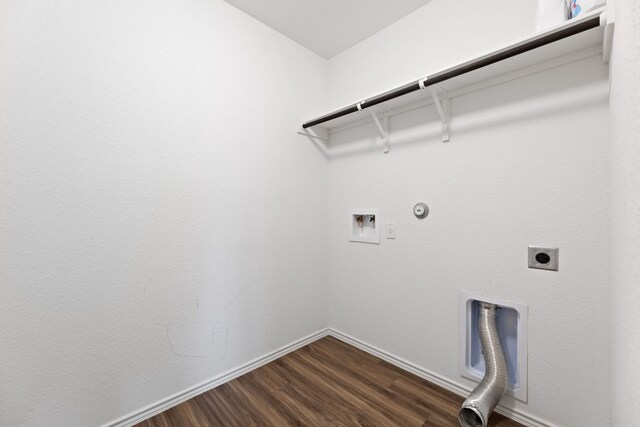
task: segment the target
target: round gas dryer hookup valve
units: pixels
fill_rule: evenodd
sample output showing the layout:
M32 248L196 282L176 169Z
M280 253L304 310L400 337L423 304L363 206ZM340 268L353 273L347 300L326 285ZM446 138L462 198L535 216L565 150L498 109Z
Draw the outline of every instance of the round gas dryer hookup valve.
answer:
M419 219L423 219L427 217L429 213L429 209L427 205L424 203L419 203L414 206L413 211L414 215Z

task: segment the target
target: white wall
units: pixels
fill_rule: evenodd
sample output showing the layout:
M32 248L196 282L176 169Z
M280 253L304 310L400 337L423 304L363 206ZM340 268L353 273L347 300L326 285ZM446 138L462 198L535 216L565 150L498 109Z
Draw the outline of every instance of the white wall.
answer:
M373 126L368 124L333 135L329 172L330 326L418 365L451 382L471 389L475 384L460 377L458 370L458 295L463 290L529 305L529 395L527 405L505 397L506 407L559 426L602 427L610 424L609 390L609 195L608 92L607 67L596 57L452 99L451 143L441 144L436 109L424 108L391 118L391 152L383 155ZM454 61L525 35L534 27L510 2L451 2L435 0L419 11L330 61L332 106L338 106L417 77L442 66L435 58ZM381 222L395 221L398 238L373 245L347 242L348 212L354 208L381 208ZM527 244L560 247L560 272L527 269ZM425 221L416 220L411 207L421 200L430 205L431 213ZM417 55L418 40L432 40ZM468 17L484 16L478 22Z
M458 293L465 289L530 305L529 404L506 399L507 407L564 426L604 426L609 424L609 360L612 354L614 426L626 426L636 416L638 337L633 336L638 259L637 174L638 92L630 90L638 64L638 11L627 12L617 31L612 85L613 169L613 298L613 350L609 353L609 160L606 68L595 58L453 99L452 142L440 144L435 110L426 107L392 119L392 152L382 155L370 124L335 135L328 182L326 161L312 144L295 134L295 126L304 119L376 93L533 32L534 2L527 0L482 2L437 0L327 62L218 0L97 2L4 1L0 6L0 245L3 308L0 313L0 425L93 425L104 423L194 385L325 326L327 306L331 306L330 325L466 387L475 385L457 375ZM358 207L381 207L382 220L396 221L398 239L377 245L347 243L347 212ZM527 244L559 245L561 270L555 273L526 269ZM428 202L432 210L428 220L416 221L410 210L416 201Z
M445 67L495 49L534 32L535 0L493 0L489 2L465 0L455 2L439 0L433 0L428 4L346 51L332 58L329 62L331 104L333 108L338 108L409 82Z
M219 0L64 1L3 1L0 6L0 281L2 289L0 319L0 424L6 426L88 426L108 422L291 342L326 326L327 206L326 161L312 144L295 134L296 125L320 107L326 92L326 61Z
M612 63L610 111L611 109L613 158L612 183L612 273L612 390L612 403L613 425L617 427L631 427L637 425L640 414L640 367L638 363L640 356L640 313L638 307L640 296L640 145L640 80L638 73L640 66L640 4L634 0L615 0L616 23Z

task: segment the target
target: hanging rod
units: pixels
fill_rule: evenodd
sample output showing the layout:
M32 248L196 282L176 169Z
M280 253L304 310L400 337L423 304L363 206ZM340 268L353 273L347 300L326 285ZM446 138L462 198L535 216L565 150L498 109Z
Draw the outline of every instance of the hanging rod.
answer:
M402 96L487 66L513 57L535 49L592 29L604 24L600 19L605 17L603 13L595 16L583 19L577 19L573 22L570 21L562 27L499 50L434 74L355 104L353 104L302 124L304 129L324 123L365 109L370 107Z

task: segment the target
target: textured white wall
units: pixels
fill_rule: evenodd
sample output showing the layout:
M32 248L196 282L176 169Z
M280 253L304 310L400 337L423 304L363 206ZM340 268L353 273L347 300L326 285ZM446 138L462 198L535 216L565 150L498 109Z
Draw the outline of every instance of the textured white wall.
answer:
M383 156L368 125L336 136L334 145L357 148L329 161L329 223L327 219L327 165L312 144L294 134L296 124L314 115L394 86L532 32L535 3L530 1L459 2L435 1L327 63L222 2L212 0L100 2L3 1L0 8L0 247L3 308L0 313L0 425L93 425L106 422L207 379L324 326L327 303L332 306L331 325L462 385L473 386L457 373L457 296L461 289L517 301L530 305L529 404L506 400L507 405L563 426L601 426L609 424L609 293L608 221L609 161L606 69L596 58L454 99L451 144L440 144L435 111L426 108L392 119L392 153ZM638 338L634 336L638 249L637 140L638 92L632 90L638 61L637 5L629 1L615 42L611 109L614 131L613 210L614 306L623 308L613 316L613 407L621 416L615 427L636 419ZM399 239L376 246L346 242L346 213L355 207L381 207L383 220L396 221ZM557 274L526 269L526 244L559 245L561 269ZM416 201L427 201L433 212L421 223L409 211ZM330 102L324 103L330 71ZM325 293L328 269L330 301Z
M295 133L296 125L311 114L311 103L323 101L326 91L326 61L219 0L63 1L4 1L0 5L0 273L2 307L0 321L0 426L88 426L108 422L291 342L326 325L327 205L326 161L312 144Z
M535 0L494 0L487 2L470 0L452 1L435 0L351 48L332 58L329 62L331 104L334 109L393 88L448 66L494 49L519 38L527 36L535 31L534 20L536 9Z
M635 0L615 0L616 25L611 70L611 96L610 103L613 153L612 186L612 274L612 418L614 427L636 427L640 418L640 365L640 311L638 307L640 300L640 84L640 3Z
M529 305L529 397L527 405L506 397L506 406L560 426L599 427L610 424L609 373L609 166L608 89L607 68L597 56L580 62L452 99L451 143L441 144L437 114L432 106L391 118L391 152L383 156L373 125L364 125L334 135L329 171L330 326L416 364L452 382L471 388L474 384L458 376L458 296L461 290L511 300ZM331 61L332 106L340 105L429 72L429 58L439 58L443 45L449 47L448 59L486 50L527 34L534 24L508 12L507 2L492 2L478 23L467 17L467 5L472 11L488 3L436 1ZM395 221L398 238L377 246L347 242L348 213L351 208L381 208L381 222ZM560 272L527 269L526 250L530 244L560 247ZM417 221L410 210L418 200L429 204L432 212L425 221ZM434 44L424 43L418 55L416 50L420 32ZM397 60L398 70L385 63ZM429 36L438 28L439 38ZM364 71L375 70L375 78Z

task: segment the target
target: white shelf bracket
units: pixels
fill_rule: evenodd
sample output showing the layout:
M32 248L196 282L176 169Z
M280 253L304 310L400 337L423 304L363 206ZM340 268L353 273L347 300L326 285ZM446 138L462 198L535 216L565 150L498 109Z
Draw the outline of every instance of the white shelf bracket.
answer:
M329 158L329 151L330 136L328 132L323 129L315 129L313 134L307 129L303 128L297 131L297 134L305 136L317 147L326 158ZM318 136L318 131L320 133Z
M382 123L380 121L377 116L373 111L369 111L373 120L377 126L380 136L382 140L383 150L384 154L389 152L389 117L386 111L382 110L384 115L383 114Z
M307 129L303 129L302 131L297 131L298 134L301 135L305 136L309 138L321 141L327 143L329 142L329 138L316 135L310 133Z
M434 87L429 87L432 96L434 101L434 104L440 117L442 124L442 142L449 142L450 138L450 100L448 95L446 91L442 91L442 95L439 95Z

